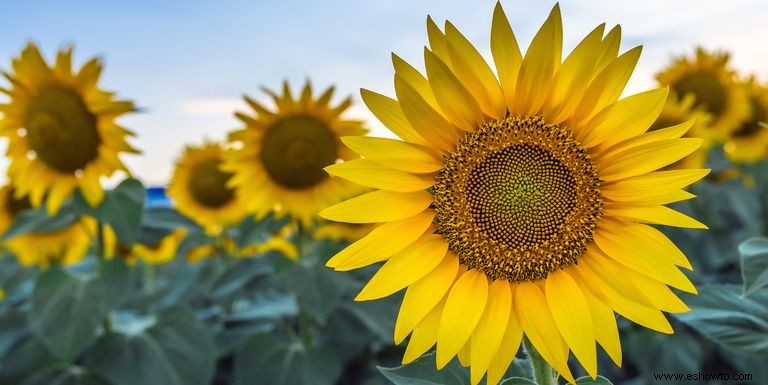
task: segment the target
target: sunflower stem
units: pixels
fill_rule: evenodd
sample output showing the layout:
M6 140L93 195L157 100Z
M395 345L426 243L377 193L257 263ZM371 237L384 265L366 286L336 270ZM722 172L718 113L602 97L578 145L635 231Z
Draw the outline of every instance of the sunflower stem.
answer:
M539 353L538 353L533 345L525 335L523 338L523 345L527 354L528 354L531 364L534 381L539 385L557 385L557 376L555 371Z

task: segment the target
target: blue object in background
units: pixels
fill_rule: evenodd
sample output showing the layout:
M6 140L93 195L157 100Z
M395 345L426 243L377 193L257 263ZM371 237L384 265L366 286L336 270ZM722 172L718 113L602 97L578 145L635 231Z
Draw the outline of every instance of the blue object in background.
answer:
M173 207L173 204L169 197L166 194L166 188L161 186L154 187L150 187L146 189L147 193L146 202L146 207L152 208L155 207Z

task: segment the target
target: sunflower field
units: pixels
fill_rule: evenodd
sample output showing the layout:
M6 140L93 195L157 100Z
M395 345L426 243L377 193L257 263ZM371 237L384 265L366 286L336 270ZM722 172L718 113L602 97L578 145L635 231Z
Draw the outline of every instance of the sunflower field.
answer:
M73 44L49 51L33 41L20 41L17 53L0 59L0 135L7 146L0 198L0 385L344 385L767 384L768 372L768 82L734 65L729 51L685 46L665 63L658 63L651 89L634 93L627 86L640 61L642 46L622 38L622 27L599 24L580 36L566 36L569 21L556 3L528 40L519 37L514 21L526 8L499 3L482 5L487 34L481 39L463 34L455 24L427 17L423 60L412 62L392 53L391 90L360 90L360 98L308 80L243 96L242 108L231 111L239 124L221 140L204 139L183 144L165 184L153 185L134 173L122 157L142 156L136 133L123 121L153 111L107 88L102 57L81 59ZM350 113L361 107L387 129L384 135Z

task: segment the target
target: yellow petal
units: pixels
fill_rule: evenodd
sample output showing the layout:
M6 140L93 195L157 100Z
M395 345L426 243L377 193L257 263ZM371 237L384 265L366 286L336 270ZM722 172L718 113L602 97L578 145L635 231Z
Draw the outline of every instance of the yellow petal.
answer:
M397 75L395 75L395 88L403 114L411 125L427 142L431 146L443 151L448 152L452 151L458 139L458 130L454 127L436 111L409 85Z
M432 203L433 197L430 193L423 191L403 193L378 190L342 202L322 210L319 214L323 218L338 222L357 223L366 223L389 222L411 217L423 211Z
M516 296L516 313L524 332L539 353L558 373L570 382L574 382L573 378L567 365L568 347L563 340L550 311L544 295L535 283L527 281L518 285Z
M437 267L446 257L448 245L442 235L431 234L423 236L412 244L390 258L368 282L355 299L357 301L373 300L385 297L394 293L421 279Z
M415 129L410 124L405 117L397 101L383 95L365 89L361 89L361 95L364 102L371 112L390 130L399 137L406 141L421 144L428 144Z
M552 80L553 75L557 70L561 61L562 49L562 23L559 4L556 4L545 22L534 37L521 64L516 87L513 111L520 115L537 115L542 107Z
M594 54L600 47L605 24L601 24L586 36L568 56L564 61L555 75L547 100L544 106L544 116L547 121L553 124L557 124L563 121L572 114L586 89L588 84L585 80L592 76L597 58Z
M394 331L394 342L399 345L414 328L441 299L444 298L457 276L459 264L458 257L449 253L449 257L443 259L441 263L424 277L410 285L406 291L397 318Z
M625 202L638 202L651 201L661 194L681 189L699 180L708 174L711 170L703 169L686 169L684 170L675 170L654 172L609 183L603 184L600 189L603 196L614 201Z
M597 160L601 178L606 181L611 181L641 175L656 170L680 160L700 147L704 140L696 138L683 138L679 139L670 139L658 141L637 146L612 156L602 157Z
M504 118L506 114L506 105L502 91L494 74L488 64L473 45L469 42L453 24L446 22L446 39L454 73L461 82L472 94L482 110L487 115L499 119Z
M681 138L693 125L694 119L689 120L689 121L673 126L648 132L625 140L606 148L602 146L590 149L591 153L595 154L597 160L601 159L613 157L626 151L643 145L647 145L661 141Z
M398 192L411 192L424 190L435 184L434 174L414 174L407 172L390 168L367 159L355 159L353 160L335 164L325 167L325 171L331 175L339 177L367 187L384 190Z
M428 229L434 218L434 212L429 211L397 221L386 223L374 229L367 235L349 246L330 259L326 265L340 271L352 270L372 264L386 259L413 243Z
M59 210L64 201L71 196L76 184L74 180L67 178L54 184L49 191L46 203L47 205L47 212L49 216L55 215Z
M522 55L518 44L512 29L500 3L498 1L494 9L491 33L491 50L507 106L511 109L514 104L514 98L517 81L522 60Z
M471 339L469 339L459 351L457 354L460 364L465 367L470 367L471 361Z
M486 308L471 338L471 383L475 385L479 383L499 349L510 318L512 299L509 284L506 280L496 280L490 285Z
M437 111L441 110L430 87L429 81L415 68L392 52L392 60L395 71L397 75L417 91L426 102Z
M597 359L592 317L589 306L581 290L574 280L565 272L560 269L549 274L546 279L545 288L546 299L555 322L563 338L590 376L595 379L597 375Z
M446 39L444 34L429 15L427 21L427 28L429 44L431 51L435 53L440 59L450 67L451 65L450 55L448 51Z
M442 369L458 352L470 337L481 317L485 308L488 294L488 283L484 274L474 270L470 270L459 278L452 288L446 300L446 305L440 322L436 360L437 368Z
M615 364L620 367L622 362L622 353L619 334L614 313L612 309L592 294L590 290L585 289L581 291L589 305L593 323L593 329L596 340L603 348ZM578 277L574 277L575 273L567 271L572 278L578 282Z
M595 71L602 71L603 69L617 58L621 41L621 29L620 25L616 25L604 38L601 50L598 56L595 68Z
M571 266L572 276L581 286L588 287L594 295L602 299L608 304L617 312L629 320L651 329L667 334L673 334L672 328L668 321L660 311L643 305L624 297L617 292L608 284L603 279L600 275L591 270L587 263L582 263Z
M708 226L686 215L668 207L656 205L652 206L625 206L618 204L606 205L604 214L616 217L624 218L643 223L663 225L684 228L708 229Z
M607 66L592 80L574 113L572 124L577 127L580 122L590 119L597 113L618 100L624 89L636 65L642 50L641 45L626 52L614 60Z
M433 308L415 328L409 340L408 345L404 354L402 363L407 364L418 358L432 347L437 341L439 328L445 303L445 299L443 299Z
M93 171L86 169L79 181L79 187L82 194L87 203L92 207L98 206L104 198L104 192L99 180L99 174Z
M433 53L425 48L424 51L424 58L429 82L438 103L441 109L450 122L466 131L474 131L484 119L483 114L476 100L454 75L450 68Z
M517 315L515 314L516 308L515 303L516 285L510 284L511 291L510 316L505 329L498 352L494 356L488 368L486 380L486 385L496 385L501 379L506 372L509 366L519 349L521 343L523 331L519 323Z
M648 238L640 236L633 230L639 227L635 224L618 222L609 218L603 218L594 235L594 242L604 254L614 260L630 268L657 280L661 281L686 292L695 293L696 289L686 276L674 265L657 257L658 250L653 248L654 244L641 243Z
M655 122L665 104L668 93L668 88L660 88L629 96L609 106L599 113L578 131L583 132L580 139L583 146L590 147L600 144L608 146L643 133Z
M342 142L354 152L374 162L399 170L415 173L432 173L438 171L443 167L443 163L440 157L428 147L416 144L393 139L362 136L348 136L341 138Z

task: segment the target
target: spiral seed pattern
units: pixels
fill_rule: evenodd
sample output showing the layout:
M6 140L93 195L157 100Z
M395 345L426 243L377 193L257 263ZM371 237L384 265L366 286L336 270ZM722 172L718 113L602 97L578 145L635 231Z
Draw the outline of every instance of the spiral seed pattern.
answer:
M455 151L445 156L445 166L438 174L434 189L437 230L446 237L451 251L458 255L461 262L484 273L491 279L504 279L516 282L546 278L548 273L576 262L590 241L602 210L603 201L599 191L600 181L595 167L587 152L575 141L567 128L544 123L540 117L509 117L485 123L474 132L469 133L459 142Z

